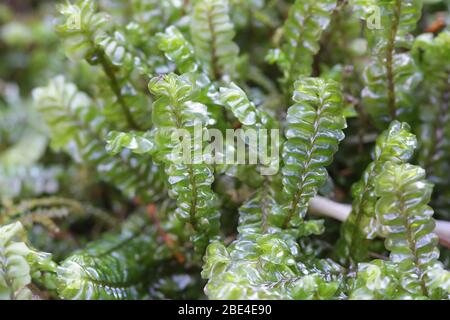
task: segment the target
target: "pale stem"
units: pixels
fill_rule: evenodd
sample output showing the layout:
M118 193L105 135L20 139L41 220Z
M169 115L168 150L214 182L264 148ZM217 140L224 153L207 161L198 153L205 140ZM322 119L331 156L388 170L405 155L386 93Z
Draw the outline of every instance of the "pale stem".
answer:
M351 205L339 203L320 196L317 196L311 200L309 206L309 213L313 215L320 216L324 216L332 218L338 220L342 222L347 219L351 211ZM445 245L446 247L450 247L450 222L446 221L439 220L435 220L436 223L435 232L438 236L442 245Z

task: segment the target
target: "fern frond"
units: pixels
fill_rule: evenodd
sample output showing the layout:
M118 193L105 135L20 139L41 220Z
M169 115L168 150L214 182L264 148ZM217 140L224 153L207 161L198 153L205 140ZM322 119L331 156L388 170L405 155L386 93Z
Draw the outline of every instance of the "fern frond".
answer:
M315 78L305 78L296 82L293 98L295 104L288 109L286 136L287 140L283 147L283 157L284 165L282 169L283 179L283 188L288 200L285 206L286 215L284 224L285 228L291 226L298 227L307 211L309 202L317 193L319 188L325 183L327 176L326 166L331 163L333 155L337 150L339 142L344 138L343 130L346 126L346 121L343 112L341 91L334 81Z
M91 99L84 93L79 91L75 85L66 81L63 76L58 76L49 82L49 86L34 89L33 93L33 97L37 110L42 113L44 120L46 120L50 131L51 141L51 145L55 150L59 150L63 147L67 146L77 136L77 126L80 126L79 119L89 111L89 107L92 103Z
M134 70L138 70L142 74L148 74L149 72L148 67L144 63L137 53L129 47L123 33L117 31L111 36L105 34L99 37L96 41L98 46L97 50L100 49L104 52L104 54L110 62L112 66L119 67L122 73L130 73Z
M145 71L142 60L128 48L123 34L119 31L115 31L112 36L108 35L111 23L109 14L101 12L97 12L97 6L95 2L91 0L78 0L73 3L68 2L57 7L62 16L60 22L55 29L65 41L66 53L69 57L76 60L85 59L91 63L96 63L105 58L114 66L118 67L122 67L121 71L129 71L133 68L138 68L143 74Z
M48 139L44 133L34 129L30 128L26 128L20 139L12 146L0 154L0 164L3 166L14 166L19 165L30 166L37 162L44 153L48 143Z
M450 299L450 271L446 270L440 265L436 265L435 267L428 270L426 276L427 281L427 285L429 289L432 293L432 297L435 299Z
M450 173L450 33L446 0L64 0L56 5L55 25L51 27L49 1L32 0L32 10L11 10L0 3L0 299L205 299L262 299L337 300L360 299L450 299L450 232ZM34 90L30 101L31 88L48 77L52 79ZM433 210L439 219L433 222Z
M266 233L273 233L277 230L280 230L279 226L281 226L283 222L283 215L280 206L275 199L276 193L272 185L268 181L246 202L239 208L239 220L238 231L240 237L245 237L249 235L253 235L257 236Z
M232 78L234 77L239 48L233 41L235 35L234 28L229 16L229 11L228 0L202 0L196 2L191 18L191 34L197 59L201 62L202 67L209 75L214 80L219 80L225 75Z
M221 242L214 242L208 247L206 255L204 259L205 262L202 273L203 277L209 280L205 288L206 293L210 299L282 299L287 297L286 287L282 286L275 288L271 288L271 284L275 284L281 277L294 279L298 275L289 267L295 268L295 261L291 252L288 246L274 235L270 236L259 236L258 243L249 241L235 242L227 249ZM269 257L276 257L276 260L270 260ZM276 271L272 274L267 270Z
M391 123L390 127L379 136L376 143L373 162L366 168L360 181L353 185L352 190L353 201L350 215L342 227L341 234L341 239L338 245L343 262L346 266L350 261L351 263L363 261L367 258L367 246L360 245L365 239L372 238L376 235L377 229L375 221L376 217L375 212L375 207L377 199L375 192L375 179L382 170L384 164L388 161L398 163L402 163L408 161L412 156L417 144L415 136L410 132L410 128L408 124L395 121Z
M249 153L257 155L259 159L265 158L267 161L263 170L269 170L266 172L278 172L279 164L274 162L278 159L278 155L280 148L280 142L278 138L272 139L271 133L262 130L279 129L279 124L275 119L265 112L256 107L254 103L250 100L245 92L238 86L232 82L226 87L219 87L219 96L218 98L223 105L232 112L242 125L242 133L244 136L248 129L252 129L256 135L260 145L263 146L265 142L270 148L271 152L270 159L264 148L257 148L246 140L245 142L245 137L238 137L246 144L249 149ZM266 137L264 141L261 133L266 134ZM240 171L236 167L235 171Z
M261 186L239 209L238 239L243 240L253 240L263 234L282 234L287 231L282 229L285 219L285 214L282 207L280 197L277 193L276 190L281 188L279 179L272 179L266 178ZM287 232L288 236L302 237L306 237L313 234L318 235L324 232L323 220L309 220L303 222L299 228L295 229L293 233Z
M129 133L115 131L111 131L106 138L106 150L111 154L115 155L119 153L124 149L130 150L134 153L138 154L155 153L155 144L153 140L153 137L150 132L127 132Z

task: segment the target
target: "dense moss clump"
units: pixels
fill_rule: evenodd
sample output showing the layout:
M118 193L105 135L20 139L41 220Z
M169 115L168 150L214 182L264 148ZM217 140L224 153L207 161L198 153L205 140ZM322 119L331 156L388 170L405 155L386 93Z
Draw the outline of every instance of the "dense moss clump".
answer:
M0 5L0 299L359 299L450 299L450 287L450 33L449 1L442 0L184 0L105 0L27 1Z

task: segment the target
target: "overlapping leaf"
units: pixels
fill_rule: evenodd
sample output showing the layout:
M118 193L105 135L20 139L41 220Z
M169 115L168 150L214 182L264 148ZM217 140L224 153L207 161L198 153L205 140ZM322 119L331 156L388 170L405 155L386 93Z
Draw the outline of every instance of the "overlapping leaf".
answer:
M202 156L203 146L202 136L198 137L195 132L202 134L210 122L207 107L193 99L193 87L185 78L172 74L151 79L149 85L150 90L157 98L153 105L153 119L155 126L155 143L157 147L156 157L164 163L170 187L170 194L177 202L176 216L182 221L190 224L193 229L192 238L193 243L198 253L202 254L210 240L217 236L219 231L219 212L216 203L216 196L211 188L214 178L212 165L206 164ZM176 139L172 138L174 133L179 135Z
M285 206L285 227L292 226L298 227L306 213L309 202L317 193L319 188L325 183L327 176L326 166L332 162L333 154L337 151L339 142L344 138L343 130L347 125L343 114L342 97L338 85L334 81L315 78L305 78L295 83L295 89L293 97L295 104L288 109L286 136L287 140L283 147L283 156L284 166L282 170L284 191L287 196L287 202Z
M377 232L375 206L377 199L375 192L375 179L382 170L385 163L389 161L397 163L402 163L408 161L412 156L417 144L415 136L410 132L410 128L408 124L395 121L391 123L390 127L379 136L376 143L373 162L367 167L360 181L353 185L352 190L353 199L352 207L352 211L349 217L342 227L339 249L343 263L363 261L367 258L367 247L359 244L366 239L373 238Z
M119 188L131 197L138 195L143 200L151 200L158 196L163 188L160 168L152 162L151 158L147 155L136 156L125 150L118 156L112 157L105 152L104 140L108 129L105 118L93 104L92 100L85 94L79 91L74 84L66 82L63 77L59 76L51 81L47 87L37 88L33 93L36 106L46 120L51 132L51 145L58 150L62 148L77 161L83 161L95 166L102 179L109 182Z
M312 72L312 68L314 55L318 52L320 47L319 42L322 34L329 24L332 13L336 6L336 0L330 0L318 1L310 0L297 0L292 6L289 11L289 15L283 27L283 43L281 51L275 51L271 58L278 62L284 74L284 79L287 92L291 92L294 81L301 76L310 76Z
M439 253L437 246L438 239L434 231L435 224L432 218L433 211L427 204L430 200L432 189L432 185L425 180L425 171L419 167L408 164L397 164L389 162L384 165L383 171L377 178L375 184L375 193L380 197L376 205L376 212L381 228L381 233L386 237L385 246L390 252L390 260L397 265L398 271L402 273L401 287L413 297L430 296L425 277L428 269L436 266Z
M7 225L0 227L0 299L3 300L17 299L21 300L26 299L31 299L32 295L30 290L27 286L31 283L30 267L27 260L27 257L29 253L29 247L22 241L25 236L25 232L22 226L19 222Z
M202 0L196 2L191 18L191 36L193 41L196 56L201 63L203 68L213 80L219 80L222 76L227 75L230 77L234 77L239 49L233 40L235 34L233 25L229 17L229 9L227 0Z
M64 299L133 299L142 298L145 293L144 287L145 281L145 276L149 277L151 270L155 265L168 257L168 253L156 239L157 234L154 228L148 226L150 222L141 215L135 215L123 225L119 233L106 235L101 239L91 243L84 249L71 255L60 264L57 269L57 291L59 296Z
M434 38L431 34L424 34L417 38L414 44L413 50L415 59L419 66L424 78L423 85L420 92L422 106L420 110L421 123L418 129L418 135L420 143L419 156L419 162L421 166L425 168L429 179L436 185L435 194L433 201L436 211L446 217L449 215L447 195L448 187L448 182L450 179L450 111L449 107L450 103L450 65L448 57L450 54L450 32L443 32Z
M366 28L372 53L372 62L365 68L364 77L365 87L362 93L363 100L365 108L377 125L384 128L390 122L396 119L410 121L415 120L415 113L413 93L420 80L420 75L411 56L407 50L411 48L411 35L421 14L422 0L409 0L405 1L399 0L382 1L378 2L362 0L352 1L362 18L365 19L367 24Z

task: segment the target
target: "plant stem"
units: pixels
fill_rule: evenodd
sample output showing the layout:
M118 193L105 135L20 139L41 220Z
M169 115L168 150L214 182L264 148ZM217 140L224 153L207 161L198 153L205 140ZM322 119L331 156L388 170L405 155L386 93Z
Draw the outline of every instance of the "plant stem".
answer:
M433 143L431 143L430 148L423 164L423 166L426 171L428 176L433 176L435 167L434 168L435 161L439 161L439 154L444 147L445 141L445 125L449 122L450 118L450 88L449 88L443 92L441 101L436 102L439 106L438 112L435 118L433 126L432 135ZM450 83L450 71L446 80L446 83Z
M347 219L350 214L351 210L351 205L339 203L320 196L317 196L311 200L309 204L309 213L315 216L323 216L332 218L337 220L343 222ZM434 231L437 235L441 244L446 247L450 248L450 221L435 220L436 226Z
M99 51L98 58L99 56L99 61L105 73L109 79L111 87L124 114L126 118L127 122L131 129L137 130L141 129L133 117L128 106L125 101L122 95L120 87L114 71L110 63L106 57L103 51Z
M308 24L312 17L312 9L309 5L305 14L306 17L302 23L301 28L298 34L299 35L296 47L295 48L293 57L291 62L289 66L288 75L286 81L286 89L285 87L286 92L285 97L286 101L286 105L289 105L291 98L290 92L293 90L293 84L295 79L293 79L295 68L296 64L301 60L300 57L301 50L300 49L302 45L303 41L304 33L305 26ZM308 76L310 75L305 75Z
M395 41L397 34L400 20L401 8L401 0L396 0L394 10L394 14L390 36L388 41L388 45L386 49L386 65L387 71L388 93L388 105L391 121L396 119L396 97L394 77L393 64L395 45Z
M406 206L404 196L403 198L404 190L401 192L397 193L397 198L399 201L399 211L404 219L403 220L403 225L406 231L406 239L408 243L408 247L411 252L412 257L411 259L415 267L415 272L417 276L419 283L420 288L424 296L429 296L428 289L427 291L426 285L422 276L425 272L421 266L418 255L417 249L417 245L416 240L412 232L412 226L409 217L408 213L405 207Z
M317 138L319 130L320 117L322 112L323 104L318 107L313 123L314 131L310 139L309 145L306 152L307 156L304 162L303 168L302 168L300 180L298 184L298 189L294 196L293 200L291 201L289 211L287 216L283 224L283 228L287 228L291 219L292 219L303 194L306 181L306 175L310 166L311 160L312 162L313 147Z
M210 49L211 69L213 79L216 80L220 79L221 75L221 73L219 69L216 48L217 47L216 40L216 33L214 25L212 21L212 8L208 8L208 27L211 34L211 45Z

